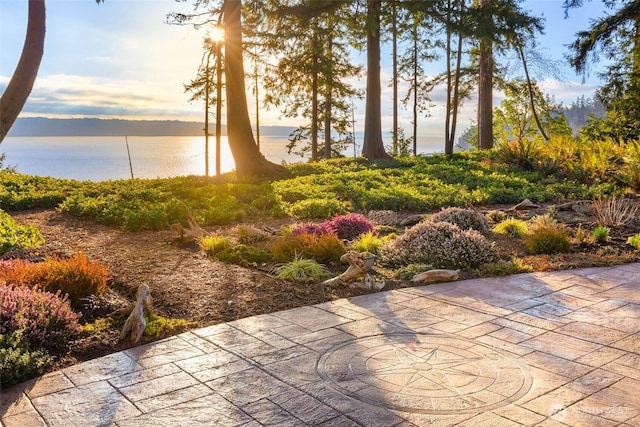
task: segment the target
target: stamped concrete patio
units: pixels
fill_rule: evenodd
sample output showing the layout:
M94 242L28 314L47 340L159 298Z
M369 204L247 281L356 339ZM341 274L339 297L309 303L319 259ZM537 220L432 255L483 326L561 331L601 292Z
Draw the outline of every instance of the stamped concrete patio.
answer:
M368 426L640 426L640 263L615 267L517 275L509 277L462 281L379 293L239 320L198 330L66 368L1 392L0 411L3 426L23 426Z

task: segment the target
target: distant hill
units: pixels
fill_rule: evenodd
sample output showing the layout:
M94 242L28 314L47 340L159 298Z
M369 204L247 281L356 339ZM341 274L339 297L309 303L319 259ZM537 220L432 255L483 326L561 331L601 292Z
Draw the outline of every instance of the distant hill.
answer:
M12 127L7 136L12 137L21 137L30 136L37 137L76 136L197 136L203 135L204 124L200 122L195 122L171 120L153 120L145 121L114 119L83 118L79 119L53 119L37 117L39 118L19 118ZM278 126L261 126L260 130L262 135L269 136L269 135L278 136L289 135L294 128ZM226 135L226 129L223 128L222 134Z

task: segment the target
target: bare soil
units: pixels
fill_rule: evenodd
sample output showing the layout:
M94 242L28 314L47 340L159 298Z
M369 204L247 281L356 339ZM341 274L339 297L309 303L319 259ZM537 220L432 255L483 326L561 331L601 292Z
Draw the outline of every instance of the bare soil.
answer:
M37 251L26 253L8 253L5 257L23 257L41 259L48 255L70 256L82 252L92 261L98 261L108 266L111 276L108 292L103 296L85 301L82 307L83 321L87 323L128 307L135 301L136 290L141 283L150 286L154 312L162 317L186 319L189 323L186 327L170 332L176 333L189 329L351 296L367 292L345 288L327 288L311 283L297 283L276 279L268 274L268 266L240 266L221 263L206 257L194 244L180 244L174 231L153 231L131 232L85 220L56 210L36 210L11 213L19 223L35 225L45 237L46 244ZM573 253L550 256L530 256L520 239L492 235L500 254L505 257L517 256L537 271L609 265L638 261L640 257L626 243L627 236L640 232L639 220L630 226L612 229L610 242L605 245L589 244L573 244ZM118 341L119 329L123 323L115 323L112 328L86 335L75 343L70 353L62 357L54 369L130 347L131 343ZM594 225L574 215L561 220L571 228L571 236L580 225L590 232ZM385 290L409 286L413 283L393 279L392 272L375 269L387 279ZM331 266L336 273L344 270L347 266ZM472 272L462 272L462 278L472 277ZM277 228L284 224L275 222L269 225ZM143 342L161 338L144 337ZM603 255L602 246L607 246L609 250ZM542 206L539 213L545 212Z

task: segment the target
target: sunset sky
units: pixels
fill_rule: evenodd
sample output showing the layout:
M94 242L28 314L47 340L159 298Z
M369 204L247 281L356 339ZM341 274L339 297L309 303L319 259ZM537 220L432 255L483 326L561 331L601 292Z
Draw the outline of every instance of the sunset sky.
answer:
M195 75L202 56L202 41L207 31L169 25L164 22L169 12L189 12L193 10L192 3L181 3L170 0L108 0L99 6L92 0L47 0L47 31L45 53L34 89L23 111L23 116L116 118L202 120L203 106L198 103L190 104L183 88ZM561 0L528 0L525 8L546 18L546 34L539 39L546 55L561 62L576 31L587 28L589 19L601 16L601 0L593 0L580 9L571 10L569 19L565 19ZM0 91L4 88L18 60L24 39L27 20L27 0L0 0ZM568 104L582 94L591 97L599 82L595 71L589 76L579 76L564 64L560 75L554 77L537 72L535 78L541 81L543 89L558 100ZM420 134L439 136L442 126L444 91L436 91L432 96L437 105L429 119L421 119ZM387 48L383 55L383 127L388 131L391 118L391 89L384 83L390 80L390 56ZM273 108L261 112L261 125L298 125L295 121L280 118L279 112ZM463 124L474 114L474 102L468 101L463 113ZM364 113L363 102L357 102L356 118L360 130ZM408 131L411 119L408 111L402 111L401 125ZM364 53L354 53L354 60L364 61ZM364 87L364 77L357 84ZM442 71L440 66L433 72Z

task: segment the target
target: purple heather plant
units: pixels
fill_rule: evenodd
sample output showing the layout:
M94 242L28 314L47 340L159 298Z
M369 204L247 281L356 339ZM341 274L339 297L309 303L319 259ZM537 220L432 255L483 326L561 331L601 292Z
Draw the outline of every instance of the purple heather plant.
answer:
M15 287L0 281L0 334L7 334L20 330L24 339L36 346L52 350L65 349L68 344L80 331L78 320L81 315L72 311L66 295L61 297L60 292L52 293L25 286Z
M329 221L325 221L328 225L340 239L352 240L367 232L375 232L375 227L373 223L361 214L353 213L345 215L337 215Z

